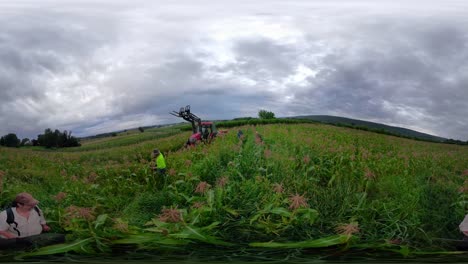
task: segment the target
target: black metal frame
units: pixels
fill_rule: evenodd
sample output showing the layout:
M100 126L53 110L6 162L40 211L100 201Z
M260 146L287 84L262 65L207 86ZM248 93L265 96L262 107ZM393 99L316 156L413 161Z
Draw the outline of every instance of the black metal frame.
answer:
M201 130L201 119L197 116L194 114L190 112L190 105L187 105L185 108L183 107L180 108L179 112L173 111L170 114L184 119L192 124L192 129L193 133L202 132L197 130Z

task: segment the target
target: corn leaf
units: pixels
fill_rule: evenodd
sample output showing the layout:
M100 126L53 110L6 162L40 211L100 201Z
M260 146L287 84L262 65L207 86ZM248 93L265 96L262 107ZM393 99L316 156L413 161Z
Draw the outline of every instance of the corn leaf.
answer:
M226 207L223 207L224 210L230 214L234 216L238 216L239 214L237 211L231 208L224 206Z
M327 237L313 240L309 240L297 242L287 242L283 243L277 242L255 242L248 244L253 247L276 248L320 248L338 245L347 243L350 237L346 235L334 235Z
M115 244L151 244L172 245L185 245L189 243L190 242L178 239L174 239L166 237L164 237L160 235L152 233L144 233L146 234L142 234L132 235L126 238L121 239L113 241L112 243Z
M92 238L88 238L86 239L80 240L69 243L65 243L59 244L43 247L33 252L24 253L17 257L28 257L32 256L49 255L64 253L72 251L83 251L83 247L89 244L92 240Z
M173 238L186 239L196 240L201 241L208 244L220 245L225 246L230 246L234 244L219 240L215 237L208 235L204 234L202 229L186 226L181 232L174 234L170 234L169 236Z
M103 225L108 217L108 215L106 214L102 214L98 216L95 222L95 228L96 230L99 226Z
M150 242L156 239L160 239L162 237L156 234L150 234L146 233L144 234L139 234L131 235L125 238L113 241L112 243L115 244L141 244L145 243Z
M308 208L300 208L296 210L296 213L300 215L299 218L302 221L307 222L311 225L314 223L318 216L318 212L316 210Z
M269 211L270 213L280 215L284 217L289 217L291 216L291 212L286 209L282 207L277 207L275 208L274 208Z

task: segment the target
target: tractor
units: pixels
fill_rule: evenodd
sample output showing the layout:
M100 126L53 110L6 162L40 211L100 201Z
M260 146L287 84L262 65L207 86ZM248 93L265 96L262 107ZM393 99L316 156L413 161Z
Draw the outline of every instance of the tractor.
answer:
M192 134L188 140L185 146L191 146L195 144L200 141L206 144L211 142L216 136L218 132L214 123L210 121L203 121L197 116L190 111L190 105L187 105L185 108L183 107L180 108L179 112L173 111L170 114L183 119L191 123L192 127Z

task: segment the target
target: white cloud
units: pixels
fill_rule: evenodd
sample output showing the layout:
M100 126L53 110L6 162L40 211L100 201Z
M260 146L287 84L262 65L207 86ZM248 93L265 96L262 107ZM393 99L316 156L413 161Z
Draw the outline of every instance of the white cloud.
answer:
M195 104L207 118L222 118L255 115L259 106L277 111L276 115L335 114L408 127L442 136L466 140L468 102L466 66L468 56L467 3L453 0L448 2L347 0L323 1L160 1L156 2L140 1L58 1L48 0L38 5L33 1L0 2L0 23L3 29L0 35L0 120L4 125L0 129L0 135L14 130L21 136L33 136L47 127L76 130L81 135L92 134L171 120L167 113L185 104Z

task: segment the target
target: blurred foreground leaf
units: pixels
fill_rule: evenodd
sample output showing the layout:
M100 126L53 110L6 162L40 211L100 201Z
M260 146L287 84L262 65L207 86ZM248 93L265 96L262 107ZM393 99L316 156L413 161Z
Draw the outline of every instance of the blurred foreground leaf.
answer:
M218 245L225 246L231 246L234 244L223 241L220 240L215 237L205 234L204 234L202 229L188 226L184 226L186 227L180 232L176 234L172 234L168 236L177 238L195 240L201 241L208 244Z
M297 242L287 242L283 243L277 242L255 242L248 244L253 247L277 248L320 248L338 245L344 244L348 242L351 236L343 235L335 235L327 237L313 240L309 240Z
M86 239L80 240L69 243L58 244L44 247L41 248L36 251L32 252L24 253L18 256L19 258L26 257L35 256L46 255L50 255L71 252L69 251L82 252L86 252L85 246L86 246L91 242L92 238L88 238Z
M188 244L188 241L186 241L179 239L174 239L166 237L164 237L158 234L150 233L146 233L148 234L138 234L129 236L125 238L114 241L113 240L113 244L136 244L140 245L145 244L151 244L172 245L184 245Z

